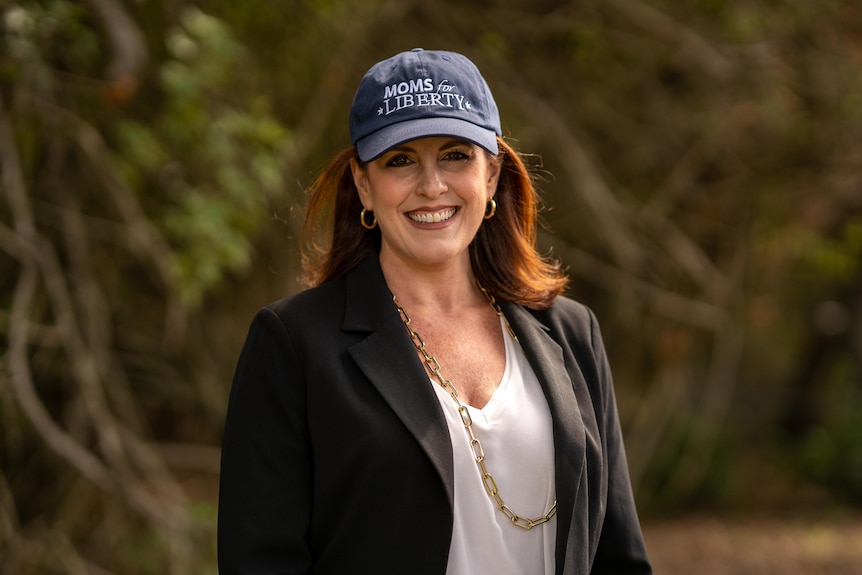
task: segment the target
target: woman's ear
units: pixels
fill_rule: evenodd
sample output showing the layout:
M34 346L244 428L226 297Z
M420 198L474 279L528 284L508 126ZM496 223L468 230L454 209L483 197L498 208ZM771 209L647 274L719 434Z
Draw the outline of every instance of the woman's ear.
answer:
M487 187L488 197L489 199L493 198L496 193L502 169L502 165L503 161L502 156L489 156L489 161Z
M369 189L368 175L366 167L354 158L350 159L350 167L354 183L363 206L368 210L373 210Z

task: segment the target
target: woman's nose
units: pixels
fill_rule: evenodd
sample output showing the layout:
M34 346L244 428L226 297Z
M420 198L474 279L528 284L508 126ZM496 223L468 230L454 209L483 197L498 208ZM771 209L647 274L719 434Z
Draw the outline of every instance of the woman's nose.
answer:
M447 185L439 168L435 163L430 163L423 166L419 192L427 197L434 198L438 196L447 190Z

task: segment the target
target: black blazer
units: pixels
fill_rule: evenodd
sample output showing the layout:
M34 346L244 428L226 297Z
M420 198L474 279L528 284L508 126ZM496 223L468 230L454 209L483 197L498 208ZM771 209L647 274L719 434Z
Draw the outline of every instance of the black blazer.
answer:
M270 305L255 315L236 369L224 431L219 502L218 551L220 574L333 574L360 573L445 575L453 522L453 454L443 411L391 298L376 257L369 257L347 276ZM609 368L596 320L587 307L560 296L549 310L537 312L504 301L500 304L541 384L553 415L557 500L556 573L561 574L651 574L633 501Z

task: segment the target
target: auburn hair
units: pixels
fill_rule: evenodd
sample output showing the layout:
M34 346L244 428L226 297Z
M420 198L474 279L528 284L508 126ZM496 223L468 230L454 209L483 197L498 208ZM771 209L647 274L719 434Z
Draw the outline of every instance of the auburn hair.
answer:
M502 138L498 138L501 171L495 199L497 207L494 217L483 221L469 249L473 271L479 284L496 298L511 301L532 309L546 309L569 283L559 262L538 254L536 243L540 204L534 177L526 166L521 155ZM360 214L363 207L354 183L350 166L351 159L359 161L355 146L343 150L334 156L307 190L308 202L304 223L301 250L306 284L313 286L344 276L357 265L372 251L379 252L381 239L379 227L368 231L360 224Z

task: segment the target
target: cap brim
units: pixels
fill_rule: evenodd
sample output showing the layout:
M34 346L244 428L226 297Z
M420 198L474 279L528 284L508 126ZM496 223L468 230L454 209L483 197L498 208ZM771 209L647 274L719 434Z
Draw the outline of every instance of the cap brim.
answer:
M452 137L469 141L478 145L495 155L498 155L497 135L493 130L489 130L467 121L455 118L421 118L401 122L385 127L356 142L358 154L361 161L366 162L373 160L391 148L412 140L428 137Z

